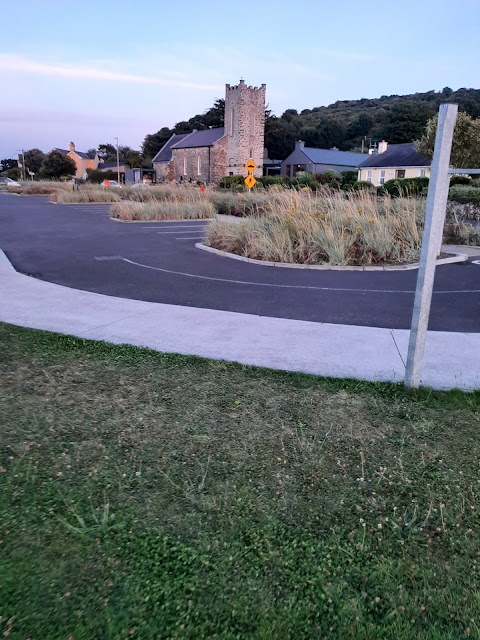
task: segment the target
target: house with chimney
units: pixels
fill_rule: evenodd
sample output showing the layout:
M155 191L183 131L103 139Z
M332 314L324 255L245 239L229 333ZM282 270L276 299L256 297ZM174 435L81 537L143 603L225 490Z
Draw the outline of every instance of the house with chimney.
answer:
M256 165L254 177L262 177L264 148L265 106L266 84L259 87L247 86L244 80L240 80L239 84L234 86L226 85L224 127L200 130L185 134L173 134L152 160L156 173L157 182L166 181L216 183L224 176L233 175L248 175L244 165L252 158Z
M377 187L392 179L397 179L419 177L429 177L431 160L427 158L416 150L414 143L390 144L383 140L378 145L377 149L372 151L368 157L358 168L358 181L370 182Z
M59 151L62 155L70 157L76 163L76 171L75 178L87 179L86 169L92 169L96 170L100 161L97 152L84 152L76 150L74 142L70 142L69 149L54 148L52 151Z
M367 156L361 153L342 151L335 149L323 149L311 147L306 147L304 142L300 140L295 143L295 147L293 151L281 164L281 175L290 177L294 177L298 172L309 172L315 174L322 174L328 171L334 171L339 172L357 170Z

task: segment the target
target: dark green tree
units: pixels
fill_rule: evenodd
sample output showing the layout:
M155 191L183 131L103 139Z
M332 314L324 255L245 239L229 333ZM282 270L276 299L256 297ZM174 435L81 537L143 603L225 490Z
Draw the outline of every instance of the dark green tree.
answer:
M54 150L46 155L39 172L39 177L47 179L57 179L74 176L76 172L76 164L70 157L63 155L58 151Z
M265 139L264 143L269 155L270 159L283 160L294 150L295 142L300 138L300 133L299 129L294 122L288 122L287 120L270 115L266 118L265 127Z
M0 173L8 170L13 169L18 167L18 163L16 159L9 158L5 158L1 160L0 161Z
M36 174L38 174L46 156L41 150L37 148L33 148L25 152L25 164L26 168Z
M167 127L164 127L157 132L153 134L149 134L146 136L142 145L142 154L145 159L152 159L173 134L173 130L172 130Z
M102 144L99 144L97 150L98 156L105 161L112 161L116 160L117 154L116 146L110 143L106 143Z
M387 120L382 133L382 137L390 143L394 144L411 142L419 138L422 134L428 119L436 112L438 108L435 102L406 101L408 102L401 102L391 108L388 113Z
M451 166L458 168L476 168L480 166L480 118L474 119L463 111L458 114L454 132L450 162ZM423 136L416 142L416 146L419 151L431 159L433 154L438 116L434 115L427 123Z

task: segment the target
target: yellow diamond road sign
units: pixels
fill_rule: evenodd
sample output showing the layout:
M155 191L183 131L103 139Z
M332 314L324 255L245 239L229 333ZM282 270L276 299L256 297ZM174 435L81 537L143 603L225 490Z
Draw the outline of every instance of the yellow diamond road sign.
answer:
M244 181L247 187L250 189L255 185L256 181L256 180L252 175L248 175L245 179Z
M256 169L256 165L252 159L251 159L249 160L248 160L245 166L246 170L247 168L248 173L254 173L252 172Z

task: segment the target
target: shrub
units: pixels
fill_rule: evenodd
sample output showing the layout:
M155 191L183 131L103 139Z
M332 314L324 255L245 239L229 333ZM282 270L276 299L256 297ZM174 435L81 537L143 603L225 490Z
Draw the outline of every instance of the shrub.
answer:
M118 176L118 172L113 170L105 171L101 171L97 170L87 169L88 182L101 184L105 180L117 180Z
M289 186L289 179L287 176L276 175L272 176L265 176L257 178L257 182L262 184L266 187L282 185Z
M394 197L407 196L414 197L420 195L424 195L428 189L429 181L429 177L415 177L413 178L393 179L384 183L383 187L385 191Z
M477 187L471 186L455 185L449 188L449 200L460 203L471 203L476 205L480 205L480 191Z
M376 191L376 187L371 182L365 181L358 181L350 186L345 190L360 191Z
M341 172L342 181L341 186L342 189L347 189L358 182L358 171L345 171Z
M220 188L228 189L232 189L240 187L244 187L244 176L238 175L234 175L232 176L225 176L220 180L219 185Z
M471 177L467 175L452 175L450 179L450 187L456 185L470 185L472 181Z

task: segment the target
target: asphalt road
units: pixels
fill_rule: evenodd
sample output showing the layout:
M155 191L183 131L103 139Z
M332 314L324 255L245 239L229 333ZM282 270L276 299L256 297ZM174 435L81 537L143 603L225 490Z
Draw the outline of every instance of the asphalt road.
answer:
M204 223L200 221L123 224L109 220L108 205L53 205L43 196L14 196L0 193L0 246L18 271L40 279L66 286L114 296L188 306L217 309L266 316L345 324L393 328L409 328L412 310L417 271L393 272L354 272L291 270L248 264L199 251L194 245L202 239ZM431 330L480 332L480 266L472 262L437 267L430 323Z

